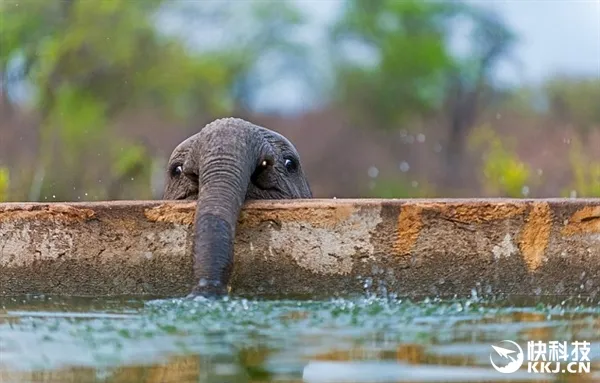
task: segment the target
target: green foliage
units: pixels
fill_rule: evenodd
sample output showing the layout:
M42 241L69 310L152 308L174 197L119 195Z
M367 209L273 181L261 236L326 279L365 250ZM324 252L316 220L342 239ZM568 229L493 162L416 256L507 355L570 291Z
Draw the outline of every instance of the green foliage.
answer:
M524 117L534 117L538 115L536 104L535 102L536 98L536 92L530 87L517 87L506 91L501 99L497 104L499 109L501 109L516 113L518 115Z
M548 99L551 115L559 120L571 122L575 126L579 133L585 136L593 129L598 129L600 125L600 80L596 78L587 78L581 79L565 77L557 77L545 84L544 90Z
M435 195L433 186L428 184L425 180L411 182L405 179L395 178L388 178L376 181L373 188L367 194L372 198L386 198L390 199L407 198L433 198Z
M113 173L121 177L137 173L139 169L149 165L150 159L144 146L134 144L124 148L120 152L115 163L114 164Z
M577 139L572 139L569 157L571 168L573 175L573 183L569 189L562 194L565 196L571 196L571 190L575 191L576 196L592 198L600 197L600 161L590 161L590 159L586 157L582 143Z
M529 166L521 161L510 145L506 145L497 134L488 126L482 126L474 131L470 139L472 147L478 149L482 149L484 153L483 168L483 175L485 179L485 187L490 193L502 196L516 198L524 196L523 190L530 181L531 171Z
M160 0L140 1L118 0L96 2L83 0L53 1L3 1L1 17L4 22L0 36L0 73L6 74L10 65L21 61L20 80L29 80L35 92L35 107L41 115L39 173L44 175L44 183L39 190L48 190L68 173L72 180L77 177L86 178L88 173L95 173L91 168L101 166L85 159L91 149L114 140L119 134L111 129L112 122L120 113L137 108L148 107L164 115L183 118L201 114L222 114L231 110L228 89L233 79L215 57L191 55L178 40L160 35L154 25L153 17L165 1ZM120 159L111 156L110 151L98 149L104 161L111 163ZM74 198L75 194L69 192L63 186L61 198ZM103 188L96 176L96 188Z
M201 28L212 34L217 29L226 32L217 35L215 39L201 46L203 56L218 58L221 68L230 75L229 95L235 107L250 108L258 93L271 83L276 83L286 75L290 75L297 79L317 85L316 72L309 69L308 47L296 39L295 32L306 22L306 18L291 1L269 1L257 0L237 1L233 0L216 2L217 6L197 6L202 3L181 0L175 0L169 3L169 14L182 20L190 19L189 26L171 34L184 39L192 29ZM258 72L267 62L270 70Z
M38 103L44 114L51 113L55 106L57 94L63 86L87 91L86 97L102 104L106 111L113 114L123 109L141 105L149 105L171 112L176 105L194 98L196 104L213 106L212 112L223 112L227 95L225 91L229 79L218 61L206 56L191 56L177 40L160 35L153 24L153 16L163 2L158 0L144 1L114 0L98 3L82 0L38 2L34 1L4 2L3 20L11 20L3 29L1 45L8 48L0 52L3 67L20 53L24 60L25 75L33 79L38 95ZM221 103L204 103L203 100L219 98ZM24 39L26 35L40 36L35 39Z
M195 51L186 46L183 37L162 33L157 26L158 19L184 2L157 0L134 1L128 0L91 1L87 0L6 0L0 3L0 78L7 89L23 81L33 89L33 106L41 118L39 136L40 148L30 195L34 199L51 196L60 199L82 198L82 190L99 197L113 194L114 183L141 166L151 158L140 145L131 145L113 126L119 116L135 110L150 110L163 117L188 121L195 119L207 120L232 113L237 103L246 102L254 95L253 71L264 55L276 53L297 57L303 52L288 36L287 30L303 21L289 2L246 1L239 26L232 22L229 35L236 38L228 46L218 46L209 52ZM239 2L217 3L217 10L228 18ZM201 13L208 9L202 2L194 2L192 7ZM113 147L126 147L122 153Z
M295 41L293 32L307 21L305 17L288 1L269 2L260 0L247 2L249 23L244 29L230 28L232 34L239 34L235 37L240 47L235 53L233 64L245 75L238 77L236 94L244 104L247 104L251 97L260 90L260 84L259 77L256 71L258 63L268 57L273 64L280 60L280 69L270 71L271 77L266 80L276 82L286 70L293 71L297 74L307 74L302 70L307 64L305 47ZM233 7L239 8L241 4L234 0ZM305 80L311 79L309 75Z
M8 194L10 182L9 176L9 172L8 168L0 167L0 202L7 201L8 199Z
M431 111L441 102L443 95L441 88L444 74L453 64L445 39L445 35L449 28L449 22L462 8L454 3L430 2L415 0L400 1L392 0L373 1L369 0L348 0L343 18L332 28L332 41L336 46L336 56L338 96L340 100L356 112L354 116L368 116L383 127L393 127L410 116ZM345 55L343 49L353 43L348 50L355 51L358 47L375 56L374 64L365 64Z
M106 198L111 199L115 199L118 197L129 199L151 199L151 191L149 187L153 164L153 159L147 149L142 145L123 142L120 146L120 150L114 150L113 156L115 160L112 165L111 173L113 174L114 178L109 186ZM112 146L115 148L119 146Z

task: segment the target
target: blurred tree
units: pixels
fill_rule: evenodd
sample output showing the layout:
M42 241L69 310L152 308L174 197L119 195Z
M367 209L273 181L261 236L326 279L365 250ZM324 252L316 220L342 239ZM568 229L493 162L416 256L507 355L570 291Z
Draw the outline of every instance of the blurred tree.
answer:
M473 130L469 138L469 142L474 149L480 149L483 153L483 174L484 180L483 184L486 192L493 196L517 198L529 196L531 185L531 171L530 167L519 159L513 148L515 142L503 142L502 138L487 124Z
M592 130L600 128L600 80L596 78L578 78L563 76L553 78L543 85L543 89L547 97L549 112L552 117L564 123L568 122L573 124L579 134L585 139Z
M451 68L453 62L445 40L452 18L463 8L453 3L429 2L418 0L397 1L393 0L347 0L340 20L332 27L331 34L336 72L336 98L352 112L352 117L367 125L376 124L380 128L396 129L410 117L432 111L439 106L443 96L442 84L444 74Z
M478 116L478 112L487 105L493 92L492 74L496 66L509 52L513 42L513 35L495 15L458 1L448 2L433 2L422 0L397 1L393 0L348 0L342 17L332 30L332 41L338 45L335 55L337 70L338 101L342 102L362 125L375 126L386 129L399 129L401 124L409 122L411 118L430 115L441 110L448 121L444 185L451 188L461 185L460 173L465 150L465 142ZM455 21L469 22L472 27L469 40L470 50L461 57L451 51L450 39L456 27ZM349 55L348 51L361 53L359 58Z
M241 2L236 0L206 0L200 3L183 0L174 0L169 3L168 16L188 21L172 29L170 33L184 39L190 49L208 55L217 55L228 72L234 74L230 90L234 107L245 110L254 109L262 91L270 85L279 82L287 76L313 86L319 86L317 71L313 70L308 47L300 41L299 36L307 20L292 1L284 0L275 1L249 0Z
M249 24L243 28L230 28L241 49L234 51L234 72L240 74L235 78L233 93L236 106L248 109L253 108L261 90L267 85L280 81L283 76L291 76L307 84L318 85L318 80L317 72L311 70L307 47L296 39L296 33L306 22L304 15L299 12L290 1L282 1L272 2L260 0L246 3L250 8L248 14ZM231 1L236 8L240 8L240 1ZM263 72L267 77L261 76Z
M1 167L0 168L0 202L7 201L9 197L8 193L9 189L9 172L7 168Z
M578 137L571 140L571 147L569 153L570 166L573 174L573 180L570 188L563 192L563 196L568 196L594 198L600 197L600 161L592 161L586 154L582 142Z
M450 67L447 73L444 109L449 119L448 140L446 147L446 168L444 182L446 187L455 188L463 183L463 161L465 153L467 139L476 122L481 111L488 107L497 93L493 81L493 73L499 63L509 55L516 37L496 14L475 8L466 8L466 14L472 22L471 39L472 46L468 54L463 58L457 58Z
M111 174L113 174L113 178L108 186L106 197L110 201L118 198L135 199L144 194L149 195L149 190L139 190L144 188L148 189L151 176L153 159L147 150L145 146L139 144L127 145L124 144L118 152L114 154L115 161L111 170ZM135 179L142 179L146 181L141 185Z
M539 116L539 111L540 105L539 101L542 95L535 87L529 85L525 86L519 86L504 90L503 94L498 95L496 104L499 110L504 110L522 117L535 117Z
M94 166L100 156L107 165L113 162L113 157L108 149L118 133L110 130L111 119L124 110L142 106L151 107L173 116L183 117L186 113L223 113L229 109L226 88L229 81L227 73L216 58L208 56L197 57L189 55L177 41L161 36L154 27L152 18L163 2L159 0L141 1L118 0L95 2L80 0L52 1L3 1L1 10L3 23L0 41L0 71L3 75L3 83L8 90L19 80L28 80L34 91L34 104L41 118L37 172L29 196L31 200L38 200L42 191L63 198L74 198L69 182L95 185L101 195L104 188ZM16 65L18 70L9 70Z
M0 37L0 71L3 99L25 83L32 92L33 105L41 119L39 138L39 159L29 195L29 200L37 200L43 195L66 200L81 197L84 189L91 193L83 195L99 198L116 198L116 183L135 177L133 172L145 180L147 191L138 198L149 196L150 155L140 153L140 147L126 141L112 126L116 117L127 111L146 108L170 118L205 120L232 113L236 104L245 104L253 96L255 67L275 51L286 52L287 57L301 52L285 40L286 29L302 21L287 2L266 3L257 0L245 2L252 12L242 14L237 29L235 23L228 23L229 35L238 39L208 51L190 49L181 37L162 32L158 26L165 15L183 17L182 13L177 13L177 6L187 2L113 0L97 2L85 0L8 0L0 3L0 17L3 21ZM229 18L232 10L219 2L209 13ZM198 10L210 9L202 2L192 2ZM249 29L244 28L249 20L253 22ZM112 174L111 179L103 179L104 174Z

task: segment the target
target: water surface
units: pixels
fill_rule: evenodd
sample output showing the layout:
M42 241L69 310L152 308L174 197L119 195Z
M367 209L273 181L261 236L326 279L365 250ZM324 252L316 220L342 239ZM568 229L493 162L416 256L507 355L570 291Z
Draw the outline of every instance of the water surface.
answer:
M0 298L0 382L132 382L488 382L600 382L600 307L594 303L563 301L551 302L535 298L521 301L483 300L475 298L464 300L423 300L415 303L404 299L366 297L326 299L269 299L259 300L233 298L217 301L169 299L114 298L108 299L43 297ZM513 374L501 374L491 368L490 361L491 344L503 340L516 341L526 352L526 341L592 341L591 374L529 374L525 367Z

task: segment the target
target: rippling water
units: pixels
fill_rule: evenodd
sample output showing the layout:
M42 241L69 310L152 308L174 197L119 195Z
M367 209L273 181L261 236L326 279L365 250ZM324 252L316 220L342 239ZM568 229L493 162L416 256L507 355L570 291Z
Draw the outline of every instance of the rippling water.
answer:
M510 303L477 299L450 301L428 300L413 303L407 300L357 297L345 299L296 300L290 299L252 300L237 298L215 301L175 299L85 299L46 297L0 299L0 378L1 382L259 382L527 382L600 382L600 307L590 303L527 301ZM526 352L526 341L591 341L591 374L531 374L525 366L513 374L502 374L491 368L490 361L491 345L502 340L516 341Z

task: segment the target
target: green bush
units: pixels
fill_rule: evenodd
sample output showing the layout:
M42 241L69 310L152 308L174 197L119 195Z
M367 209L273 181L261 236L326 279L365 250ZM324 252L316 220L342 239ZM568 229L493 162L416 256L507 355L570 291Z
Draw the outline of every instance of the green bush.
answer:
M409 182L404 179L384 179L376 181L373 188L369 191L368 195L372 198L388 198L392 199L401 198L430 198L434 197L434 188L425 181L417 181Z
M484 186L487 191L493 194L507 197L516 198L526 196L525 190L531 175L531 171L528 165L521 161L510 144L504 143L498 135L488 126L482 126L475 130L471 138L471 145L476 148L482 149L484 153L483 166Z
M0 167L0 202L6 201L8 200L9 180L9 172L8 168Z
M600 197L600 161L590 161L585 154L583 147L579 139L571 139L570 162L571 168L573 175L573 181L571 187L563 192L563 196L573 196L571 192L575 191L575 196L582 197Z

